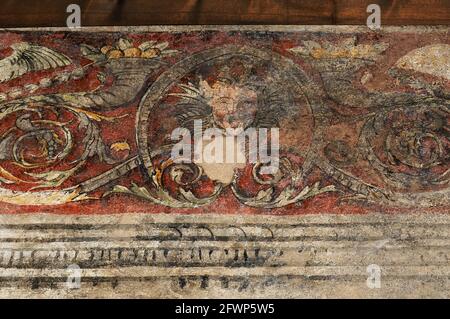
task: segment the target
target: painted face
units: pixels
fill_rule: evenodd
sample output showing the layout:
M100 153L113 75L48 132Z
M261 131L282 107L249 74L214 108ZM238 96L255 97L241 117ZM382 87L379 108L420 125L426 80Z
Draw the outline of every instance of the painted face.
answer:
M224 129L230 128L235 129L240 128L244 129L252 124L255 118L257 107L257 93L253 90L244 87L222 82L217 82L211 86L205 81L201 81L200 85L203 95L208 101L208 103L212 109L215 122L218 126Z

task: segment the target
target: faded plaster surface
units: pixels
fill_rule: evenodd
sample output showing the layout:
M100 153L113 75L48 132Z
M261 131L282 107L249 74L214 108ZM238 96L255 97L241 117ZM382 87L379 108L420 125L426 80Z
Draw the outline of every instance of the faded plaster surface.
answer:
M449 145L450 43L447 27L388 27L376 32L357 26L158 26L83 28L75 31L58 28L16 29L0 31L0 296L64 298L89 297L196 298L305 298L348 297L352 298L449 297ZM247 161L253 154L244 142L232 148L234 155L245 159L237 163L205 163L195 157L191 163L177 162L170 157L174 142L170 136L175 128L185 129L192 147L214 145L203 133L212 129L231 140L237 139L228 129L277 129L279 133L279 170L266 174L263 163ZM370 264L381 269L379 289L368 286ZM71 289L67 281L73 274L76 265L81 278L80 289ZM222 145L210 153L216 156L220 150L230 151Z

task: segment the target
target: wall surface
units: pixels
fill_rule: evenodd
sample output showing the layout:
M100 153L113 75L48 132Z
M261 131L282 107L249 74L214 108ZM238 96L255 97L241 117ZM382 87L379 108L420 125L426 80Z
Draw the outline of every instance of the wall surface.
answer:
M69 298L83 297L212 298L324 298L328 297L371 298L449 298L450 284L450 140L450 50L448 1L381 1L383 28L374 32L365 26L339 26L335 24L365 24L365 1L287 1L188 1L81 1L83 29L51 28L65 25L67 1L51 2L6 1L0 8L0 27L36 27L21 29L3 29L0 33L0 297ZM280 144L278 170L266 175L260 162L231 163L209 162L178 163L173 161L171 133L177 127L195 134L194 121L202 120L201 132L212 128L229 137L226 128L277 129ZM210 139L189 137L189 145L210 145ZM247 144L232 149L247 158ZM384 24L422 24L426 26L388 26ZM184 24L189 26L166 26L162 24ZM212 26L194 24L236 24ZM111 25L91 28L87 25Z

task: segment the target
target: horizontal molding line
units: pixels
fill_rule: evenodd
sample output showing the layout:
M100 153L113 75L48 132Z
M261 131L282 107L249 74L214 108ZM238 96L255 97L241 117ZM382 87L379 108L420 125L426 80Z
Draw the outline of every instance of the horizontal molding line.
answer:
M412 242L420 247L421 243L416 241L442 241L446 245L450 244L450 237L431 237L427 236L419 237L410 237L407 239L392 238L384 236L372 237L326 236L322 237L318 236L308 236L265 240L260 238L250 239L252 238L243 238L231 237L214 240L203 236L201 237L192 237L178 240L177 243L185 243L190 244L194 242L207 240L211 242L240 243L249 243L254 242L259 243L265 246L273 242L277 243L288 242L299 244L309 242L338 242L345 241L351 243L371 242L373 243L386 241L388 240L404 242ZM174 241L174 238L153 237L146 239L144 238L126 237L106 238L100 237L76 237L72 238L8 238L0 240L0 244L16 243L31 244L44 244L56 243L62 245L69 243L76 243L83 244L91 242L97 243L101 241L108 243L120 243L132 241L149 242L154 242L163 243L166 241Z
M177 278L154 278L117 280L113 278L87 281L82 281L81 289L67 289L66 282L50 280L44 282L36 278L32 283L17 282L0 288L0 298L7 298L61 298L140 298L181 299L185 298L192 299L199 298L234 299L243 298L247 299L270 298L287 298L286 292L290 292L289 298L412 298L449 298L449 281L442 278L430 278L426 282L419 278L390 279L382 281L381 289L369 289L366 284L366 278L358 278L354 280L335 280L331 281L318 277L301 277L289 276L289 280L285 277L277 278L280 282L273 283L273 278L268 281L262 278L251 281L249 287L244 279L232 278L228 287L223 287L224 278L209 278L208 287L203 287L200 280L196 280L194 285L182 288L176 285ZM29 288L34 285L34 289Z
M316 224L324 225L329 224L365 224L363 225L378 224L383 225L387 224L398 223L414 225L450 225L450 210L439 213L389 214L378 213L374 212L369 214L358 215L350 214L328 214L325 212L321 214L293 216L292 215L282 216L276 216L264 215L264 223L261 223L261 216L257 215L239 215L205 214L178 215L174 214L135 214L131 213L117 214L87 215L51 214L38 213L26 214L0 214L0 225L41 225L46 224L73 225L96 225L100 226L109 225L119 225L123 224L130 225L153 225L162 224L171 226L187 224L200 225L228 225L246 225L250 226L255 225L263 225L267 226L272 225L279 227L304 225L304 227ZM197 221L200 217L202 222Z
M71 250L90 249L103 249L126 248L136 249L153 248L180 248L184 249L197 248L225 248L229 247L242 248L261 248L265 249L276 248L325 248L348 249L383 249L426 248L450 248L450 240L430 239L422 239L419 241L401 241L387 238L383 240L365 240L357 241L337 240L329 241L325 240L321 241L314 240L294 241L282 242L274 240L269 242L253 241L207 241L203 240L193 241L178 241L170 240L162 242L158 240L150 241L103 241L81 242L56 242L46 243L24 242L0 242L1 250L22 250L26 251L54 249L67 251Z
M243 277L250 276L281 276L285 275L310 276L363 276L367 277L367 266L325 266L319 267L315 266L297 267L257 267L253 268L241 267L232 268L224 267L209 267L203 268L175 267L171 268L161 267L151 267L140 266L136 267L128 267L101 269L82 269L82 277L110 277L114 278L127 277L154 277L191 276L221 276ZM450 266L381 266L382 276L401 277L421 276L426 277L450 277ZM3 268L0 272L0 279L4 279L18 277L39 278L43 277L66 278L70 274L68 270L64 269L33 269Z
M0 230L5 229L39 230L102 230L140 228L148 226L157 227L161 229L168 229L178 227L204 228L206 226L211 226L217 228L228 228L233 227L226 223L206 223L202 222L168 223L152 223L148 222L145 224L84 224L79 223L75 220L73 224L64 223L46 224L39 223L21 224L0 224ZM408 221L393 221L366 222L340 223L327 222L321 223L298 223L286 224L264 223L239 223L238 227L253 227L266 228L269 226L277 229L281 229L313 227L338 227L349 228L357 226L371 226L373 227L391 225L399 225L418 226L423 225L442 226L449 227L450 223L424 223L419 222L415 223ZM290 218L290 216L286 216L283 218Z
M198 215L157 215L153 216L128 214L124 215L97 215L86 218L62 215L49 215L31 214L26 216L16 215L0 215L0 243L67 243L108 242L119 242L136 241L144 243L153 241L194 242L199 241L222 242L252 242L269 243L273 242L342 241L356 242L367 241L386 241L413 242L418 245L425 240L438 240L450 242L450 215L425 214L417 215L334 215L328 216L318 215L269 217L267 223L261 225L260 218L253 224L254 216L202 216L203 223L198 223ZM41 219L42 223L30 224ZM216 218L216 222L210 222L211 218Z

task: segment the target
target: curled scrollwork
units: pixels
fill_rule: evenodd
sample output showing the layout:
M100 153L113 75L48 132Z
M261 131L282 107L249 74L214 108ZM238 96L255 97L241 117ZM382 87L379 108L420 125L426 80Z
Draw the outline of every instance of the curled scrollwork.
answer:
M70 70L59 71L56 76L42 78L39 82L15 88L8 94L0 93L0 118L4 130L0 131L0 183L9 187L0 187L0 201L23 205L49 205L89 198L83 191L95 189L136 166L136 161L132 159L99 176L75 185L77 175L86 165L89 159L96 157L96 162L114 165L120 160L111 155L112 151L117 150L130 149L127 143L106 144L100 123L105 122L113 122L128 115L106 116L103 112L115 109L133 100L145 84L151 73L164 65L164 58L175 54L179 51L169 49L167 42L146 41L136 46L129 40L122 38L113 46L98 48L88 45L81 45L82 57L91 61ZM51 49L22 42L19 46L13 46L13 55L0 61L0 72L2 76L14 70L15 77L31 72L69 66L73 61L63 54ZM55 86L82 79L90 74L97 74L98 87L87 91L60 93L32 94L38 90L51 90ZM1 77L0 82L10 80L14 77Z
M155 165L155 157L151 154L155 149L148 129L158 108L167 109L173 104L178 107L175 111L180 125L191 131L194 120L203 120L203 125L221 130L229 127L246 129L250 125L255 125L257 128L279 126L283 118L295 118L301 114L301 121L308 124L313 123L310 107L318 107L308 79L302 71L289 61L270 52L250 47L230 45L200 52L181 61L158 78L141 101L138 117L138 143L141 158L153 183L146 190L133 188L145 192L145 197L155 202L173 207L187 207L212 202L224 187L229 187L234 195L242 204L253 207L275 208L301 202L306 199L325 192L335 191L334 186L320 187L320 183L315 183L311 186L303 185L302 161L294 164L287 158L280 159L280 167L274 175L261 174L262 164L256 163L247 179L263 187L254 196L244 193L239 186L239 175L244 173L253 164L247 164L245 168L235 165L235 179L227 183L209 179L208 174L195 164L171 164L161 169ZM202 177L214 185L212 194L202 199L183 189L193 187ZM169 166L171 178L181 186L174 195L162 176ZM311 94L310 99L305 98L305 104L301 104L306 91ZM191 180L182 180L186 174L194 174ZM305 142L304 150L298 153L306 154L309 145ZM241 108L245 108L240 111L249 116L236 113ZM223 96L227 92L231 97ZM216 169L225 169L223 165ZM203 80L209 78L211 83ZM125 193L130 191L121 188Z
M179 208L194 208L213 203L226 204L229 198L236 198L235 205L272 209L303 204L305 200L324 193L343 191L363 198L365 202L415 204L431 207L438 201L448 203L449 165L449 105L445 94L430 94L406 91L387 92L364 88L374 75L363 68L373 65L390 46L386 44L359 43L357 38L327 41L307 41L280 54L261 46L249 46L238 43L201 50L177 61L179 53L167 42L118 39L100 46L81 44L79 61L58 51L26 43L13 47L12 57L0 60L0 83L4 84L29 72L46 71L49 75L37 74L38 81L0 93L0 201L17 204L55 205L83 199L100 198L116 193L135 195L158 205ZM174 129L189 131L188 144L194 148L201 144L212 149L214 145L204 134L207 129L216 130L217 135L234 141L238 135L227 130L267 130L276 129L282 145L276 148L278 169L269 175L261 160L248 160L259 151L247 149L250 138L233 148L238 158L246 158L245 162L174 161L169 157ZM83 89L69 89L70 84L84 79ZM109 125L123 119L126 125L111 134L119 126ZM125 131L130 123L137 131L127 135ZM267 147L272 138L272 132L265 142ZM330 195L326 200L339 201ZM133 178L118 180L126 175Z
M119 185L114 187L111 193L120 193L131 194L152 202L156 204L177 208L193 208L209 204L217 199L223 189L222 183L216 183L210 193L201 197L195 195L192 190L187 190L183 187L194 185L199 182L202 176L202 169L194 164L175 164L171 160L167 160L162 163L161 167L156 169L152 176L152 187L140 187L134 184L129 188Z
M31 189L55 187L59 186L76 172L90 157L97 156L102 161L112 164L116 161L110 157L108 149L103 141L97 122L105 120L115 120L92 112L88 112L60 100L56 97L50 98L40 98L34 101L12 103L5 107L0 115L0 120L13 122L10 128L1 133L0 144L1 158L4 162L2 169L2 182L14 184L16 180L9 178L15 175L7 171L6 165L21 175L20 180L31 186ZM82 139L82 148L75 157L75 136ZM59 120L63 117L64 121Z
M248 206L262 208L280 208L292 204L296 204L300 205L304 200L326 192L336 192L335 185L320 187L320 182L316 182L311 186L306 185L302 186L302 171L297 167L295 167L287 157L280 158L280 168L276 174L270 176L264 175L264 177L260 175L261 163L255 164L252 169L252 175L254 180L258 185L267 187L259 190L255 196L248 196L244 190L240 189L236 179L231 186L233 193L240 202Z
M429 187L439 185L448 185L450 178L448 166L450 161L449 154L449 109L443 106L433 105L435 106L418 106L407 109L401 108L377 114L367 122L363 128L360 141L362 150L366 158L371 164L383 177L388 184L400 190L407 191L425 190Z

